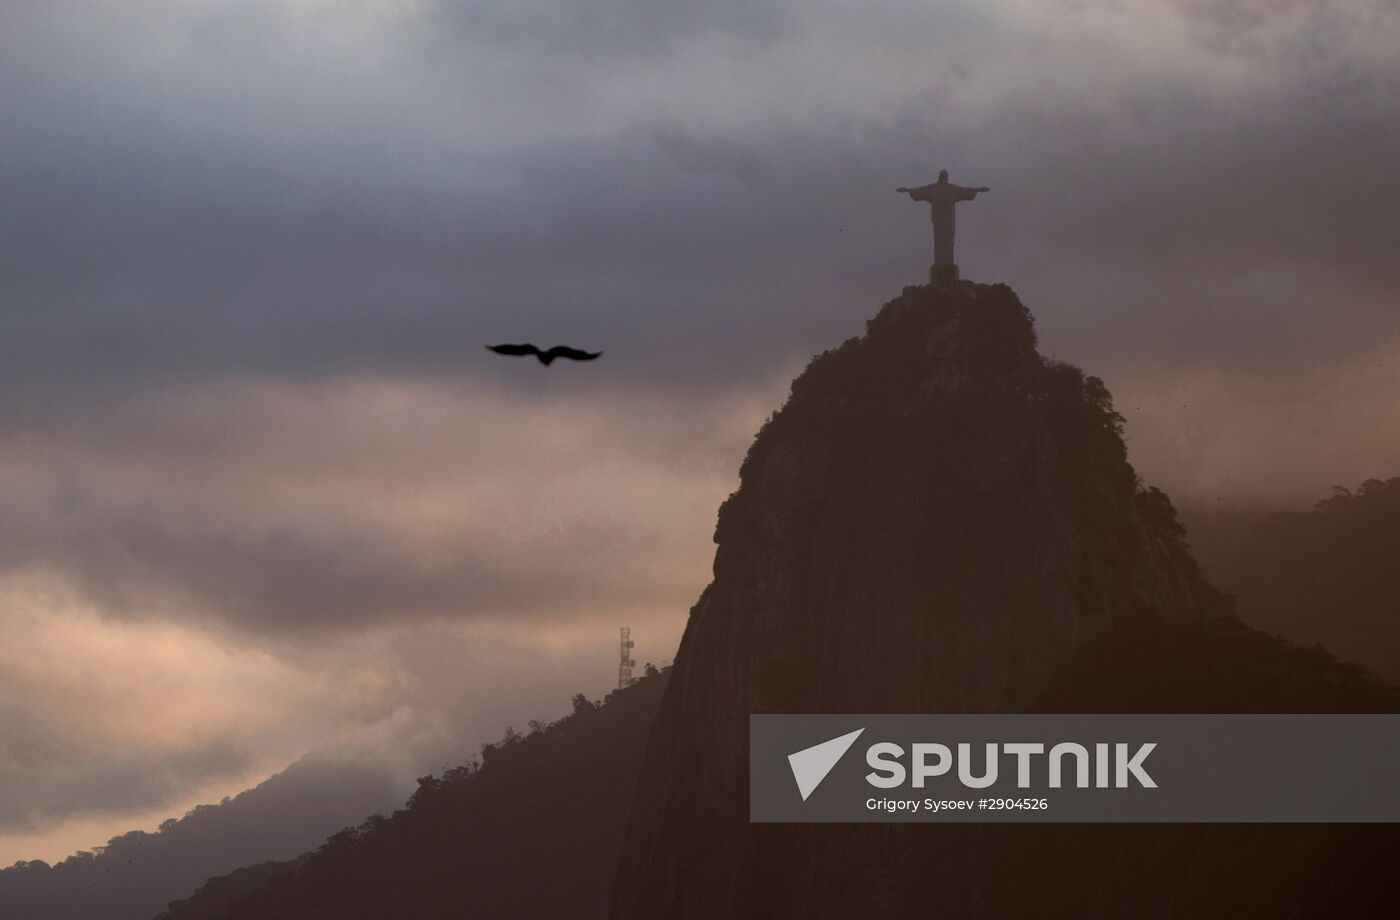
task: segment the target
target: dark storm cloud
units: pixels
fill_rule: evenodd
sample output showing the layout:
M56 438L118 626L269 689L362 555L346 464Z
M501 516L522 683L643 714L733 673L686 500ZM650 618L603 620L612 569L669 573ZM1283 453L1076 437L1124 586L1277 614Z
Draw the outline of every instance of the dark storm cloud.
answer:
M338 200L335 191L299 188L297 169L315 170L314 164L242 168L220 152L130 162L126 178L110 162L83 167L60 161L37 167L15 189L3 222L7 305L0 374L10 385L125 384L240 374L298 378L361 373L480 374L495 371L476 346L501 335L591 336L609 345L630 375L651 377L677 356L693 386L695 358L681 353L668 362L646 356L673 343L658 333L662 316L691 332L738 313L735 304L716 303L730 287L705 271L729 253L728 226L752 217L769 226L780 216L762 214L740 191L676 188L675 171L642 136L628 136L602 150L593 145L516 157L510 184L528 185L507 201L497 189L445 190L446 202L429 189L384 189L385 177L369 169L366 188L346 194L379 196L368 205ZM761 161L729 146L709 144L688 153L704 172L730 172L750 183L766 175ZM731 260L731 267L752 277L776 244L762 245L759 226L740 233L753 244L749 255Z
M286 24L261 5L188 24L189 43L229 68L244 55L287 84L289 101L270 97L269 75L247 67L205 71L178 57L158 77L175 85L159 94L101 53L64 80L41 80L53 60L33 53L12 62L5 196L0 222L6 311L0 367L9 386L86 381L108 387L156 376L496 373L470 346L495 335L590 335L624 358L617 370L639 387L703 387L760 373L774 347L804 354L837 340L870 305L918 275L926 256L926 220L889 186L926 180L940 164L996 188L964 221L963 258L983 275L1022 281L1027 298L1060 310L1086 356L1147 347L1125 336L1142 320L1179 355L1212 348L1265 305L1282 320L1273 341L1239 355L1244 361L1293 347L1321 288L1353 304L1359 335L1378 331L1361 287L1392 281L1385 252L1400 209L1393 181L1395 68L1357 67L1342 39L1368 25L1342 13L1313 13L1295 28L1261 32L1261 14L1220 13L1226 5L1190 4L1194 32L1249 35L1247 86L1191 81L1192 61L1134 60L1109 48L1077 59L1072 27L1100 25L1107 12L1064 13L1059 37L1016 6L995 17L939 8L847 25L839 11L745 4L438 4L423 26L385 28L384 73L363 74L326 51L295 67L296 40L266 38ZM700 77L734 66L751 95L733 104L695 78L671 80L689 54ZM319 122L298 84L329 84L337 66L350 76ZM618 100L619 89L650 80L685 93L653 102ZM534 80L542 69L578 90L565 113ZM1208 67L1236 51L1211 51L1204 39L1178 46ZM823 67L849 78L823 101L824 85L807 86ZM1278 298L1268 279L1293 275L1298 296ZM1062 69L1078 64L1102 76L1067 82ZM820 61L780 56L807 41ZM925 66L909 81L910 43ZM433 31L436 52L424 52L420 31ZM1081 279L1105 278L1108 298ZM1185 296L1181 278L1208 296Z

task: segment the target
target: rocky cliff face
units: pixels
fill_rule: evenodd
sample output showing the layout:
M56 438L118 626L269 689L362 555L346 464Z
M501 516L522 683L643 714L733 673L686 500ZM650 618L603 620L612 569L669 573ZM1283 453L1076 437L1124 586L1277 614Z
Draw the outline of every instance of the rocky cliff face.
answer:
M760 431L743 465L740 487L719 510L713 582L695 604L649 744L613 902L613 918L906 916L946 914L937 905L984 912L993 904L1047 915L1045 897L1018 895L1006 863L1032 837L1055 849L1055 828L749 825L747 821L747 725L750 712L1032 712L1074 688L1093 687L1074 699L1091 709L1107 709L1115 684L1077 673L1083 654L1127 628L1204 629L1227 613L1224 597L1203 582L1165 495L1141 485L1126 460L1118 417L1101 382L1037 354L1031 317L1009 287L964 283L906 290L870 322L865 336L817 357L794 383L789 401ZM1111 860L1124 831L1068 830L1085 850ZM1189 863L1203 843L1188 835L1174 852ZM1037 858L1072 876L1093 866ZM1140 901L1149 892L1126 886L1118 909ZM1354 709L1387 705L1363 689ZM1070 903L1064 913L1082 915L1085 905Z
M711 725L719 738L746 734L748 711L1004 710L1028 703L1073 650L1121 616L1150 613L1173 616L1200 609L1214 600L1178 540L1164 496L1139 489L1102 382L1038 356L1030 316L1009 288L965 283L951 287L913 288L881 310L864 336L816 358L793 385L790 400L761 430L741 469L741 487L719 510L714 582L696 606L678 658L685 664L668 707L689 699L737 722Z

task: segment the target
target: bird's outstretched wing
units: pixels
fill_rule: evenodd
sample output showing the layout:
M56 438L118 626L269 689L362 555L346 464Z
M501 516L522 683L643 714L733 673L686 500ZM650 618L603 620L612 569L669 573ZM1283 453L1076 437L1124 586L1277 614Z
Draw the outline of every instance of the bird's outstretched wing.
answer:
M550 359L562 357L577 361L593 360L599 357L603 352L589 352L565 346L554 346L547 351L544 356Z
M526 343L524 344L511 344L491 345L485 346L490 350L498 354L513 356L518 356L541 355L540 349L532 344Z

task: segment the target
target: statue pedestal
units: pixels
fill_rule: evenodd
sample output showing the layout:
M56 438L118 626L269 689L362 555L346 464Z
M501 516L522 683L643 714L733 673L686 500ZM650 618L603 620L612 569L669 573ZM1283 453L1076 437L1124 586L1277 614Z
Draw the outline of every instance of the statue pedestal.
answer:
M959 280L959 270L956 264L935 264L930 265L929 278L930 284L934 285L951 283Z

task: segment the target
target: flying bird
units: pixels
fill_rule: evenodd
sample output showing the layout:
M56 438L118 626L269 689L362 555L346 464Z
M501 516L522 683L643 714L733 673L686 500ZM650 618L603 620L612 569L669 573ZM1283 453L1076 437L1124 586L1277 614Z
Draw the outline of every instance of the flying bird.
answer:
M489 350L498 354L513 356L535 356L542 364L549 366L556 358L566 358L577 361L593 360L599 357L603 352L589 352L565 346L554 346L544 352L533 344L506 344L486 346Z

